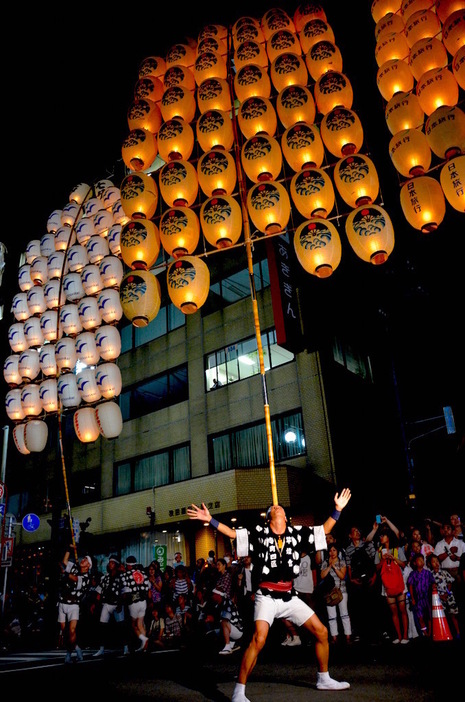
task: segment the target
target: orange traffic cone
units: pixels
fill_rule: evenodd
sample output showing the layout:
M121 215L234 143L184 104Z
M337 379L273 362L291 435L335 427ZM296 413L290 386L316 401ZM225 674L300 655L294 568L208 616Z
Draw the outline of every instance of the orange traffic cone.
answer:
M432 633L433 641L446 641L453 640L441 601L438 592L437 586L433 584L432 589Z

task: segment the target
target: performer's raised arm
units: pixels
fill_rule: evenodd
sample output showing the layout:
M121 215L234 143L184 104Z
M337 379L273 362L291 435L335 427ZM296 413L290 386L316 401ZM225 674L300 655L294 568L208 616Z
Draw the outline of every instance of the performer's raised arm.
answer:
M208 509L203 502L200 508L194 504L187 508L187 513L190 519L196 519L204 522L208 522L210 526L218 530L218 531L231 539L236 539L236 531L224 524L219 522L213 517L211 515Z
M349 488L344 488L339 495L339 493L336 493L334 498L335 508L332 513L330 517L325 521L324 525L324 530L325 534L329 534L333 528L335 524L339 518L342 511L349 501L351 497L351 492Z

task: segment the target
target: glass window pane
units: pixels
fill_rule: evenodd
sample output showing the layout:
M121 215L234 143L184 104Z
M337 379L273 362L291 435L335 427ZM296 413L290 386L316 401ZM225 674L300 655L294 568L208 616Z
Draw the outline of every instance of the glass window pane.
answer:
M124 326L120 329L121 339L121 354L132 349L132 344L133 326L130 324Z
M189 446L185 446L174 449L173 454L173 482L177 482L191 478L190 454L190 450Z
M131 394L131 390L126 392L122 392L119 397L119 405L121 410L123 421L129 420L131 417L130 410Z
M170 483L169 458L169 452L165 451L155 455L153 458L155 469L154 486L166 485Z
M254 337L238 344L239 377L243 379L259 373L260 371L256 339Z
M182 326L186 324L186 315L173 304L169 304L167 308L168 324L168 331L171 331Z
M131 489L131 468L130 463L124 463L116 466L115 471L115 486L114 491L116 496L122 495L130 493Z

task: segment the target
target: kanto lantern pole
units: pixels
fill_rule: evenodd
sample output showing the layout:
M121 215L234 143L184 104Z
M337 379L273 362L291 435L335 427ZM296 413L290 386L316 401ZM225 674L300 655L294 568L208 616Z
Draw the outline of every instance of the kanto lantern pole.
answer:
M234 108L233 109L234 149L242 214L244 237L247 259L254 324L262 385L267 443L268 447L270 474L273 506L278 504L273 442L271 426L270 410L267 390L265 368L257 299L254 279L252 245L250 234L250 224L247 207L247 194L243 171L241 165L239 144L238 139L237 120ZM234 98L230 75L229 83L232 99L234 106Z

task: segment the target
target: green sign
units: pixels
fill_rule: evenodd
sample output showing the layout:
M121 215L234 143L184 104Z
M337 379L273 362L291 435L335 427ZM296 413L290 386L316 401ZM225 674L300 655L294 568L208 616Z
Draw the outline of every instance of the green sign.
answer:
M165 545L154 544L153 548L154 550L154 560L157 560L160 564L161 570L164 571L167 565L167 546Z

